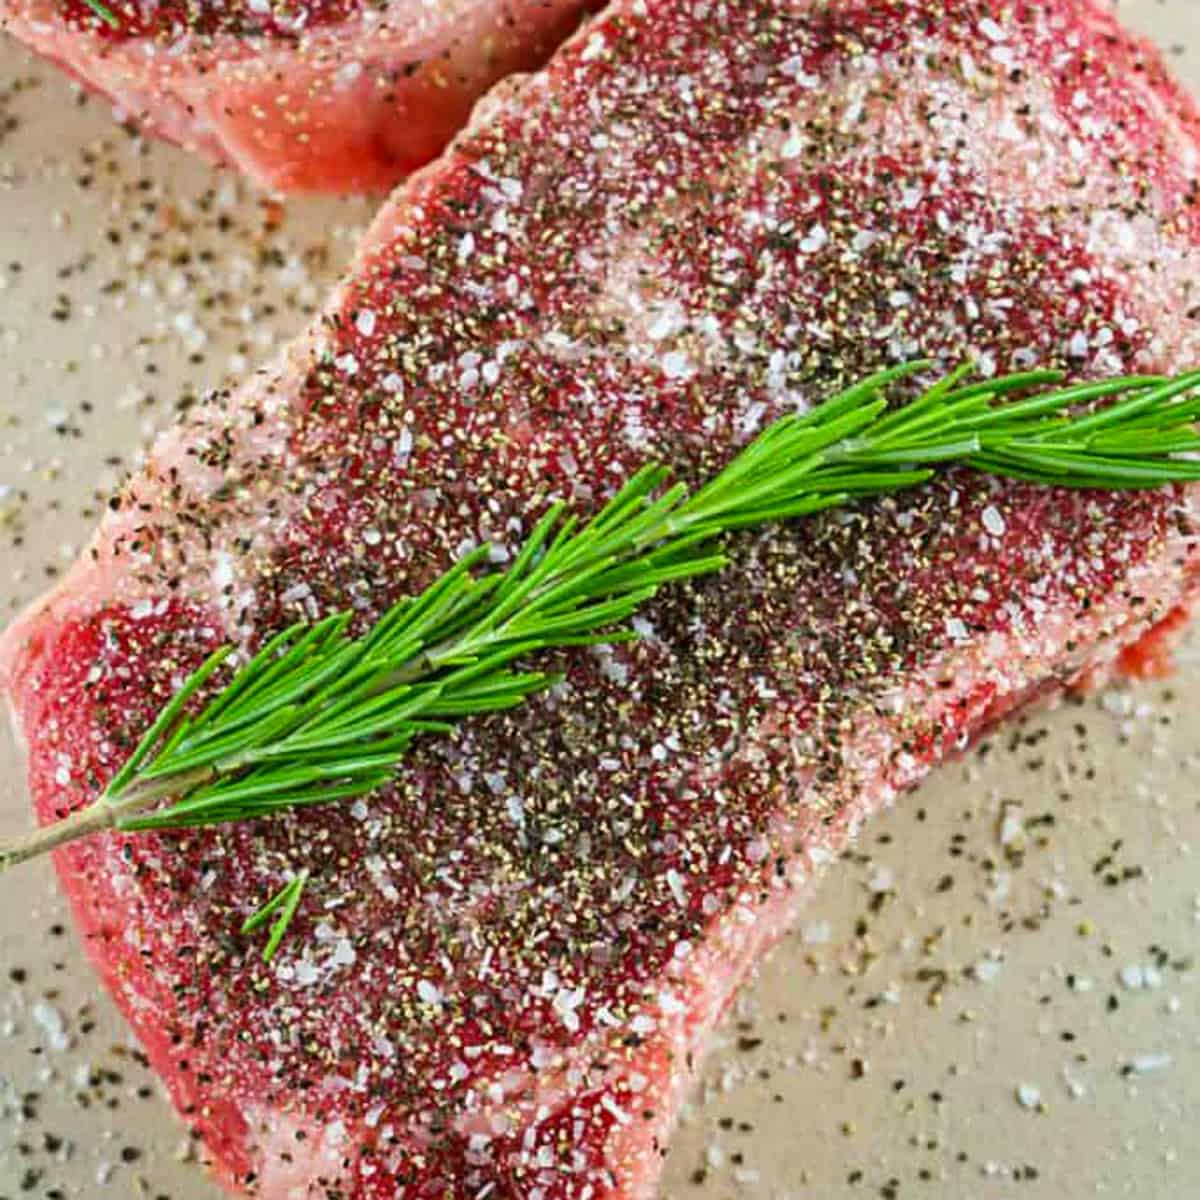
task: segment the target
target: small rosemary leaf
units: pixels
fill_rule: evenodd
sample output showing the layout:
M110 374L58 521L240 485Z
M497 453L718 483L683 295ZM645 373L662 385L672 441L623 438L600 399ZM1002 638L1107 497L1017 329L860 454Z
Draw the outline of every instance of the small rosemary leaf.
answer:
M784 475L778 474L761 478L757 482L746 480L741 488L725 494L715 493L702 504L686 506L685 513L688 522L709 524L737 516L737 512L757 508L763 500L768 499L785 488L789 482L797 482L801 479L812 474L825 463L824 457L818 454L806 458Z
M394 765L406 751L418 733L436 725L436 732L445 732L452 728L444 723L424 722L406 722L402 727L384 736L345 745L307 751L290 755L281 751L271 753L258 760L259 766L296 767L310 766L321 773L317 776L331 779L349 775L356 775Z
M1106 380L1095 384L1080 385L1034 396L993 408L964 422L965 427L972 430L978 430L997 425L1010 426L1032 417L1040 417L1044 414L1059 412L1072 406L1129 390L1124 380ZM1144 386L1149 386L1161 381L1156 378L1150 378Z
M828 491L869 494L873 492L887 492L906 487L916 486L933 477L933 468L873 470L843 467L822 472L818 479L821 493Z
M968 457L981 449L980 441L976 436L969 435L941 442L916 443L893 448L872 450L862 456L862 461L869 461L872 465L883 466L894 464L898 466L922 463L940 463ZM856 456L848 461L856 461Z
M493 576L477 577L461 571L451 588L441 589L436 583L419 597L420 603L409 611L389 629L387 636L371 643L365 656L367 662L390 660L413 653L412 648L425 644L431 638L475 620L474 614L489 605L500 581ZM479 557L485 557L490 551L485 547L479 547Z
M1063 371L1051 369L1035 369L1022 372L1016 372L995 378L982 380L948 392L943 398L945 403L954 403L962 399L980 395L1001 397L1013 392L1033 389L1060 382L1063 377Z
M536 614L537 620L531 620L522 632L529 634L536 633L546 639L555 639L564 634L575 634L606 625L621 623L654 595L657 589L644 587L626 593L618 598L602 600L557 617L547 617L543 614Z
M882 393L893 384L919 373L932 369L936 364L929 358L909 361L890 368L883 369L855 384L820 405L808 415L815 421L833 420L877 394Z
M981 472L1045 486L1048 478L1044 472L1040 473L1034 469L1025 467L1017 460L1008 458L999 452L986 451L972 456L965 464ZM1056 478L1052 481L1055 486L1068 486L1066 481ZM1090 488L1094 486L1088 481L1079 486Z
M660 463L651 462L643 466L621 486L615 494L589 523L587 528L593 532L600 533L620 524L639 506L641 500L669 478L670 470Z
M1119 431L1095 435L1089 439L1089 448L1102 454L1109 453L1127 457L1141 458L1156 455L1197 452L1200 448L1200 437L1188 427L1178 429Z
M528 602L522 615L525 622L534 614L545 613L549 615L569 609L581 599L592 595L591 586L596 579L604 575L614 564L616 560L611 554L598 559L587 562L568 573L556 583L549 586L539 595Z
M790 436L793 453L812 454L819 450L855 436L858 432L869 427L880 418L887 408L887 400L881 399L863 403L832 420L823 420L812 428L799 422L793 429ZM768 458L764 456L764 469L774 469L773 454Z
M934 410L928 410L912 419L898 423L881 436L876 429L870 430L869 446L885 447L916 440L920 434L932 428L939 433L951 428L957 428L970 417L986 413L993 396L990 391L953 401L947 400L942 406Z
M177 723L173 731L163 741L158 755L164 758L172 753L194 730L194 722L186 716L182 716Z
M293 630L297 635L280 646L282 653L274 654L264 661L261 654L257 656L249 678L240 694L227 703L223 712L213 713L213 719L222 714L229 719L233 713L252 705L255 698L264 695L281 679L302 668L313 658L320 660L322 653L340 645L344 630L350 619L350 613L337 613L310 627L294 626Z
M309 877L308 869L303 869L242 924L240 932L244 936L254 933L278 912L278 916L272 925L270 935L262 954L263 960L269 962L277 951L295 915Z
M267 922L276 911L286 903L291 892L295 889L299 876L295 876L265 902L248 918L244 921L240 928L240 933L244 936L255 931Z
M370 687L355 687L346 695L332 701L327 697L318 697L307 707L305 719L299 723L291 737L303 736L318 721L324 728L331 728L353 711L361 713L363 705L374 702L393 703L414 692L418 685L406 683L392 684L388 678L391 673L403 667L407 662L406 657L390 664L373 674L374 685Z
M1200 372L1192 372L1164 382L1155 387L1137 390L1129 397L1072 422L1072 429L1076 436L1118 424L1127 419L1172 399L1193 389L1200 380Z
M632 541L643 528L659 524L670 511L678 507L688 494L687 486L681 482L673 485L662 492L657 498L643 497L643 505L639 511L630 514L616 529L619 534Z
M1041 445L1018 443L1004 447L1001 453L1025 463L1044 463L1052 470L1068 472L1081 478L1090 476L1104 481L1103 485L1112 488L1154 485L1156 481L1181 481L1200 478L1200 461L1174 458L1140 458L1101 454L1089 449L1072 449L1068 446L1055 450L1045 450Z
M650 585L657 586L656 573L665 570L685 569L697 574L718 569L727 562L726 557L714 549L712 537L688 537L687 553L669 553L675 549L673 542L664 546L662 554L649 555L634 562L613 567L596 580L597 594L619 594L640 586ZM685 574L666 578L685 578Z
M458 717L476 712L497 711L515 706L523 702L531 695L549 688L558 680L558 676L537 672L523 675L511 675L490 685L480 684L458 691L443 694L430 711L437 715Z
M412 601L405 616L406 628L415 629L426 627L431 623L435 615L446 611L445 605L447 594L461 596L464 587L470 584L469 573L476 566L480 565L490 554L490 547L483 545L469 552Z
M1158 429L1192 425L1200 416L1200 392L1189 397L1184 397L1144 414L1126 420L1120 428L1129 430Z
M249 687L255 684L259 676L282 650L301 636L306 627L300 624L294 624L271 637L257 653L238 671L233 680L224 690L212 699L199 715L197 723L199 727L216 720Z
M504 597L498 599L505 590L505 578L498 578L490 604L471 610L436 610L437 620L430 620L415 630L425 644L444 641L463 629L475 629L493 625L508 610L518 607L523 597L535 586L539 567L528 568L524 580L515 581Z
M601 645L612 645L622 643L641 641L641 635L631 628L606 629L582 635L565 635L554 640L554 646L561 648L570 647L583 647Z
M161 711L139 742L131 756L110 782L104 793L105 797L112 798L119 795L135 774L155 744L172 724L188 701L204 684L212 674L232 653L232 647L224 646L213 652L185 681L173 698Z
M848 492L817 495L794 501L784 501L754 509L749 509L734 516L723 516L714 523L708 533L728 532L794 517L808 515L826 509L842 506L851 498ZM874 494L887 489L873 488L867 494Z
M658 587L690 578L717 572L728 565L729 559L726 555L717 554L644 569L635 576L630 570L628 585L631 586L636 580L644 587Z
M337 635L307 647L298 645L273 668L270 677L251 689L220 716L219 722L227 728L244 719L244 715L288 703L307 688L315 686L332 674L350 672L364 655L366 647L360 642L349 641L340 631Z
M673 537L661 546L648 551L642 561L651 568L672 563L705 551L713 539L701 531L692 528L688 533Z
M899 429L916 423L924 425L932 416L936 419L938 413L954 404L980 397L990 397L993 393L989 390L966 396L956 395L953 400L949 399L958 383L973 372L973 366L969 363L963 363L938 380L917 399L899 407L876 422L872 432L875 437L886 438Z
M546 550L546 557L551 560L556 561L566 543L575 536L580 522L578 514L569 511L562 518Z
M342 783L299 786L248 803L244 801L223 802L219 794L209 797L201 804L185 806L181 803L148 815L122 822L121 829L132 832L165 831L208 827L268 817L293 809L325 805L341 800L369 794L389 782L393 776L393 768L373 774L364 774Z
M547 641L543 636L508 640L485 655L473 657L467 661L456 666L454 671L441 679L443 689L459 687L474 679L491 673L505 666L514 660L547 647ZM556 638L553 644L560 644Z
M268 941L262 952L263 961L269 962L273 959L297 911L303 892L308 880L308 871L305 869L300 872L289 887L289 892L277 920L273 923Z
M139 773L146 780L158 779L210 763L219 764L222 769L231 769L241 751L285 735L294 722L294 712L285 710L269 713L256 725L227 732L215 731L211 737L194 746L182 746L170 755L158 759Z
M448 734L454 731L455 727L454 723L423 719L415 719L408 722L408 726L414 734L421 733L429 733Z
M997 469L1006 469L1007 463L1026 473L1036 482L1060 484L1073 487L1110 488L1155 486L1162 483L1200 478L1200 462L1185 460L1143 461L1078 453L1051 453L1029 446L1009 446L989 456Z
M480 628L491 628L503 621L508 614L516 609L520 600L514 600L514 595L526 580L535 556L541 549L550 528L544 518L519 552L517 557L503 574L495 593L493 610L481 617Z
M374 653L381 645L390 641L396 631L404 629L415 599L407 595L392 605L387 611L372 627L364 638L364 652L368 656Z
M360 712L351 711L343 714L336 724L328 725L319 721L288 737L280 746L290 755L326 749L383 733L398 726L409 718L430 711L441 689L440 685L416 689L406 688L404 692L405 700L388 704L389 693L379 696Z
M114 30L120 30L121 24L115 13L99 0L84 0L88 7L102 20Z

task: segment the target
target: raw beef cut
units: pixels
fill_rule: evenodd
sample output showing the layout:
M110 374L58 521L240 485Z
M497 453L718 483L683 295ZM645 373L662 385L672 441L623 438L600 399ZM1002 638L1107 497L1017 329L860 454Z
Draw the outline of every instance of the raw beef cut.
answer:
M115 28L83 0L0 0L0 26L103 96L148 131L242 171L263 186L284 191L356 192L385 189L433 158L462 127L476 99L500 77L540 65L577 23L588 0L223 0L104 0Z
M659 455L694 480L714 470L767 419L891 361L925 352L991 373L1042 361L1085 375L1200 361L1197 113L1151 52L1122 33L1099 3L770 3L760 0L621 0L536 75L500 89L446 156L402 188L379 216L329 308L279 364L188 415L124 490L77 569L6 635L1 668L28 749L31 786L42 821L92 797L184 672L223 639L255 643L281 623L350 606L364 622L485 538L504 562L553 495L589 510L638 464ZM565 682L535 703L426 742L391 786L363 802L205 833L99 838L69 847L57 861L88 951L225 1182L266 1198L518 1197L583 1200L651 1195L674 1116L711 1030L752 962L786 927L811 880L868 816L1010 709L1112 670L1120 654L1179 618L1197 592L1196 490L1114 494L1055 491L953 471L920 490L733 540L731 569L650 606L637 643L564 657ZM314 875L279 957L268 967L239 923L302 864Z

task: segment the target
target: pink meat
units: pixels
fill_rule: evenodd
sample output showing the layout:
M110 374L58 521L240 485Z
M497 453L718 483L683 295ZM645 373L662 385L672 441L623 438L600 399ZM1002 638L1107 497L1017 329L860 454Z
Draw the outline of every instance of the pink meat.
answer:
M219 162L231 164L265 187L292 192L354 192L386 189L436 156L465 122L476 99L499 78L540 65L578 22L588 0L297 0L282 5L260 0L158 0L113 0L107 6L122 26L114 32L81 0L0 0L0 26L99 94L148 131Z
M92 798L185 671L223 639L254 644L282 622L352 606L363 622L485 538L503 561L554 495L589 510L649 456L665 457L690 479L711 473L764 421L885 363L923 351L991 371L1057 361L1079 376L1198 362L1197 113L1151 52L1122 33L1099 2L770 4L760 0L621 0L538 75L498 92L448 155L402 188L379 216L347 281L287 358L169 432L117 501L75 572L7 634L1 657L42 821ZM88 951L224 1181L266 1199L516 1196L552 1200L651 1196L676 1109L712 1029L750 965L790 922L810 882L866 818L1012 708L1106 672L1143 637L1162 638L1199 587L1195 489L1118 495L1057 491L951 472L924 489L732 540L730 570L647 609L640 643L564 657L565 683L533 704L424 743L392 785L363 802L225 829L150 837L107 836L68 848L57 861ZM300 865L315 874L281 954L269 967L235 930Z

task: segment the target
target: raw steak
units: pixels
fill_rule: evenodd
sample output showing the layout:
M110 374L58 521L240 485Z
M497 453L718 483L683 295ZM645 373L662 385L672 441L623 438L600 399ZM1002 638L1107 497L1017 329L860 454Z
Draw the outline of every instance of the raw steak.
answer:
M148 130L219 162L230 163L264 186L287 191L349 192L385 189L433 158L462 127L476 99L500 77L540 65L577 22L588 0L219 0L108 0L107 6L120 25L114 30L83 0L0 0L0 26L98 93Z
M688 478L710 473L767 419L885 363L923 351L997 370L1053 360L1082 375L1132 368L1179 368L1200 359L1193 281L1200 276L1196 112L1153 56L1086 0L1031 4L622 0L539 75L502 89L447 156L403 188L377 219L349 278L288 358L164 436L69 579L7 635L2 658L41 820L91 797L186 670L223 638L255 642L280 623L350 605L364 621L484 538L504 561L553 494L589 509L647 457L665 456ZM226 1182L263 1197L647 1197L654 1189L666 1136L709 1033L751 963L787 926L809 882L866 818L1009 709L1112 669L1122 652L1187 609L1197 588L1196 492L1067 493L952 472L925 489L734 541L732 569L647 610L640 644L567 657L565 684L533 705L425 743L393 785L364 802L236 828L160 837L104 837L67 849L58 864L89 952ZM302 863L316 872L280 957L268 968L238 923Z

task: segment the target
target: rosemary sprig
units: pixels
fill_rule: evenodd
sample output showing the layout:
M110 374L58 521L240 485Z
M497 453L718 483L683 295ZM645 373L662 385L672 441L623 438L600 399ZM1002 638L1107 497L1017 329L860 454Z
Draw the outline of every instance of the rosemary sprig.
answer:
M119 19L101 0L85 0L86 4L97 16L114 30L119 30L121 26Z
M1200 370L1173 378L1139 375L1057 388L1059 373L1037 370L966 384L967 367L943 377L910 403L890 408L883 394L890 386L931 366L922 360L877 373L807 412L778 419L693 495L660 464L643 466L586 524L559 502L550 506L510 567L489 571L487 545L470 552L422 593L399 601L363 637L350 636L348 612L286 629L275 636L198 711L187 711L233 653L228 646L217 651L185 682L93 805L0 850L0 869L99 829L165 830L241 821L370 792L387 782L417 736L448 731L462 716L514 707L554 683L557 675L520 665L544 649L633 639L627 619L667 584L717 571L729 561L716 540L730 530L807 515L865 496L919 485L941 464L951 463L1046 484L1088 488L1141 488L1200 478L1200 440L1192 426L1200 416ZM302 886L275 899L289 921Z

